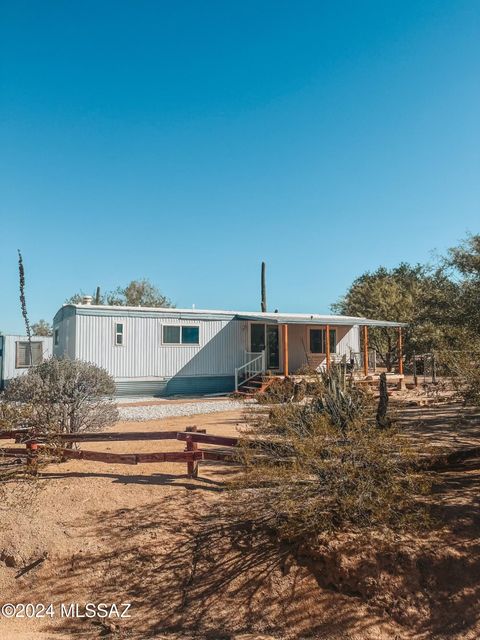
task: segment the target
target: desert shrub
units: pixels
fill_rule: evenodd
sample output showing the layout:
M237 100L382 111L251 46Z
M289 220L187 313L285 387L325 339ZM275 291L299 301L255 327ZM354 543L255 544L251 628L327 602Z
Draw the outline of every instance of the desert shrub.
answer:
M272 404L285 403L293 400L295 396L295 391L296 385L294 380L290 377L286 377L284 378L280 378L274 379L264 392L257 394L256 400L261 404Z
M466 350L458 350L442 349L438 354L438 362L441 373L449 378L455 391L457 396L467 405L480 406L480 340L471 337L465 339L464 343L471 346Z
M33 412L30 404L22 404L6 402L0 395L0 431L6 431L15 430L23 428L27 428L31 425Z
M33 427L40 432L51 432L72 433L89 430L99 430L118 421L118 411L112 399L115 389L114 381L106 371L93 364L75 360L52 358L32 368L25 375L13 380L5 391L3 400L8 404L13 403L19 407L28 407L28 426Z
M419 497L430 488L426 475L419 470L416 455L403 434L399 434L392 428L381 430L376 427L374 408L362 392L347 388L340 394L333 381L324 379L323 394L304 406L290 404L275 406L252 421L240 453L245 471L233 484L236 497L235 506L245 518L266 525L284 540L299 542L311 536L341 530L361 530L382 527L394 529L426 522L427 515Z

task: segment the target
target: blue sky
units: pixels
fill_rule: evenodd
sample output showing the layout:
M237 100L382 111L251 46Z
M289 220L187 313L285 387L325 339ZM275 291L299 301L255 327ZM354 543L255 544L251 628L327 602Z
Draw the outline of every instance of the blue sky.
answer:
M260 261L267 261L269 309L326 312L359 273L384 265L429 260L432 249L441 252L471 232L480 232L480 4L476 1L276 1L90 2L0 0L0 272L1 276L0 329L6 332L23 331L18 302L16 249L22 249L27 272L30 319L51 318L67 297L78 290L92 291L98 283L105 291L134 278L148 277L182 307L258 309Z

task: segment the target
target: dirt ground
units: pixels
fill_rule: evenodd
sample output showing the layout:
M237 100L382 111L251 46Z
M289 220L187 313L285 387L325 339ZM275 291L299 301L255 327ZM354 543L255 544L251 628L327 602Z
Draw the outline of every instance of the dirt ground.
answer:
M202 463L198 480L188 479L184 464L110 465L79 460L47 466L36 481L17 481L6 484L0 505L0 603L54 603L54 617L9 619L0 617L0 638L29 640L115 638L215 639L312 638L364 640L452 638L466 640L480 638L480 524L478 512L480 460L474 460L437 475L433 496L437 526L423 537L407 536L398 543L394 554L379 543L378 548L364 548L359 541L339 541L332 545L330 558L316 566L301 561L263 537L254 538L225 521L217 508L229 497L223 482L235 472L235 467L217 463ZM441 407L408 407L398 416L405 429L442 447L459 447L467 443L480 444L480 418L448 404ZM183 429L194 424L212 434L234 435L244 419L239 411L138 423L121 423L111 430L138 431ZM130 603L129 618L69 618L60 616L60 604L84 603ZM183 443L176 441L89 443L82 448L117 452L182 450ZM344 582L347 588L340 590L329 582L332 571ZM20 576L24 567L44 557L38 566Z

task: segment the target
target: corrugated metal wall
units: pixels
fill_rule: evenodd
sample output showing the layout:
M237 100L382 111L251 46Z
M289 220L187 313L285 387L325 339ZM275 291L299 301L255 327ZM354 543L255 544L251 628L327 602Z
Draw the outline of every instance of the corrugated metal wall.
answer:
M76 315L76 357L86 361L91 361L104 368L119 382L124 382L131 378L141 379L180 376L233 376L235 367L243 363L244 351L246 347L246 322L235 320L197 320L166 318L119 316L113 318L103 315ZM162 325L200 326L200 345L162 345ZM121 347L115 345L115 323L124 323L124 343Z
M25 373L29 369L25 368L16 368L16 343L29 341L26 336L14 335L4 335L3 342L2 370L0 373L1 383L6 384L9 380ZM49 337L32 336L32 342L43 342L43 355L44 359L51 357L52 351L53 339Z
M58 329L58 344L53 346L53 354L57 357L67 357L73 359L77 357L76 352L76 320L75 309L67 307L62 307L55 317L53 324L54 332Z

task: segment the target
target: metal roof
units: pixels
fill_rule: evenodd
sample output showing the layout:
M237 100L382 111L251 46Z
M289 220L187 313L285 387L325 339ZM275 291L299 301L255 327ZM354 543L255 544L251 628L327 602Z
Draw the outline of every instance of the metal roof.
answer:
M213 310L166 308L161 307L118 306L83 304L63 305L62 310L68 307L74 308L76 313L83 315L110 315L114 316L127 315L139 315L168 316L180 319L186 319L194 317L200 319L218 319L227 318L254 321L261 321L274 324L349 325L355 325L377 327L405 327L406 323L388 321L351 316L334 315L258 312L246 311Z
M310 324L333 325L352 325L386 327L398 327L407 326L406 323L369 319L361 317L334 315L306 314L262 313L239 312L236 316L239 319L256 321L260 320L273 323L284 324Z

